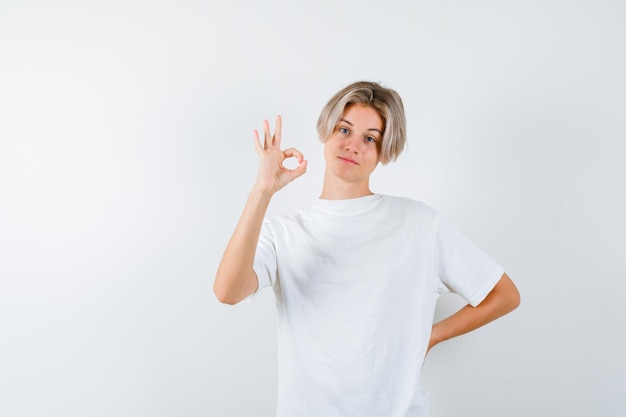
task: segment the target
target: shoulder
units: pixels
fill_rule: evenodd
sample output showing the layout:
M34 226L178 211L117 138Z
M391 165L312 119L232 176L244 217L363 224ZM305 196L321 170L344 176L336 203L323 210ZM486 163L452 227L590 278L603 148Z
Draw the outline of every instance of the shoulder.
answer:
M272 214L265 217L263 221L263 226L275 231L282 230L285 228L289 228L309 222L311 217L310 208L301 208L284 213L276 214Z
M384 202L384 206L389 210L394 212L394 214L398 214L418 216L432 219L435 220L439 217L438 211L422 201L415 200L407 197L383 195L382 201Z
M382 205L384 212L380 214L385 218L387 222L392 223L397 227L404 230L408 233L415 233L424 236L433 236L438 228L439 218L439 212L424 202L405 197L393 196L384 196Z

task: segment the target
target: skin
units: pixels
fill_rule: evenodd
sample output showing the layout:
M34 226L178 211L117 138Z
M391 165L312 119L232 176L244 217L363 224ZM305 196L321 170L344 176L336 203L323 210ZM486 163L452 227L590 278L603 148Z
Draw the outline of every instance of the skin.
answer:
M320 198L325 199L346 199L359 197L372 194L369 185L369 177L379 163L379 151L382 141L384 125L382 119L376 110L369 106L361 104L354 104L346 109L340 121L324 144L324 156L326 164L323 186Z
M272 136L268 121L264 121L264 139L262 144L258 132L254 132L255 147L260 159L259 168L256 181L249 195L241 217L223 255L214 283L214 291L219 301L229 304L236 304L258 289L258 281L253 269L253 261L262 223L272 196L286 185L306 172L307 162L299 151L293 148L280 150L282 121L279 115L276 120L275 131ZM357 104L347 107L340 121L324 144L324 156L326 163L321 199L348 199L371 195L369 180L379 161L380 148L385 123L375 109L366 105ZM483 301L476 307L467 305L454 314L433 325L428 351L437 344L476 329L514 310L520 304L520 295L515 285L506 273ZM298 166L291 170L284 167L283 162L289 158L296 158Z
M253 269L254 257L263 219L273 195L289 183L306 172L307 161L303 159L302 153L292 147L282 151L280 147L281 139L282 121L281 117L277 116L274 135L271 135L268 121L264 120L264 140L262 145L258 132L254 130L254 144L260 160L257 178L250 192L240 219L227 246L219 266L214 283L214 291L219 301L228 304L236 304L258 289L258 280ZM292 157L297 159L299 165L291 171L283 166L285 160Z

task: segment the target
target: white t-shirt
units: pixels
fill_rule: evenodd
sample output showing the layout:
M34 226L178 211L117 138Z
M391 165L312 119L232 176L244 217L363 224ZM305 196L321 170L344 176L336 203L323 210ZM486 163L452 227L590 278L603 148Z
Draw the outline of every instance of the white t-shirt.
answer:
M263 225L253 266L259 281L259 289L273 286L278 314L278 352L279 358L278 417L428 417L428 402L420 384L420 375L430 336L436 300L441 292L456 292L475 307L491 290L504 272L503 268L457 232L427 205L410 199L376 194L349 200L316 200L311 207L288 214L267 218Z

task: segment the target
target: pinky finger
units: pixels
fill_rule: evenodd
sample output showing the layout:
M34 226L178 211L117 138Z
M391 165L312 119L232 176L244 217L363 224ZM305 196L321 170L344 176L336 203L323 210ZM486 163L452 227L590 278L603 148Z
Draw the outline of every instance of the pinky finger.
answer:
M257 130L254 130L253 133L253 137L255 148L258 153L262 152L263 148L260 142L260 139L259 134Z

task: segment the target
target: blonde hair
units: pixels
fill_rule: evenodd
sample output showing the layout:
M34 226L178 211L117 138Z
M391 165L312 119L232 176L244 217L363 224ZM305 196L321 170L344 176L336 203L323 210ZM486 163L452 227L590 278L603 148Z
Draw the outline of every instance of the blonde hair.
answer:
M395 90L383 87L376 82L360 81L349 85L335 94L323 108L317 122L317 129L320 141L325 142L331 134L347 108L351 105L359 103L371 106L379 113L383 121L383 138L381 147L379 151L379 160L383 165L391 161L395 161L403 150L406 142L406 121L403 104L399 95Z

